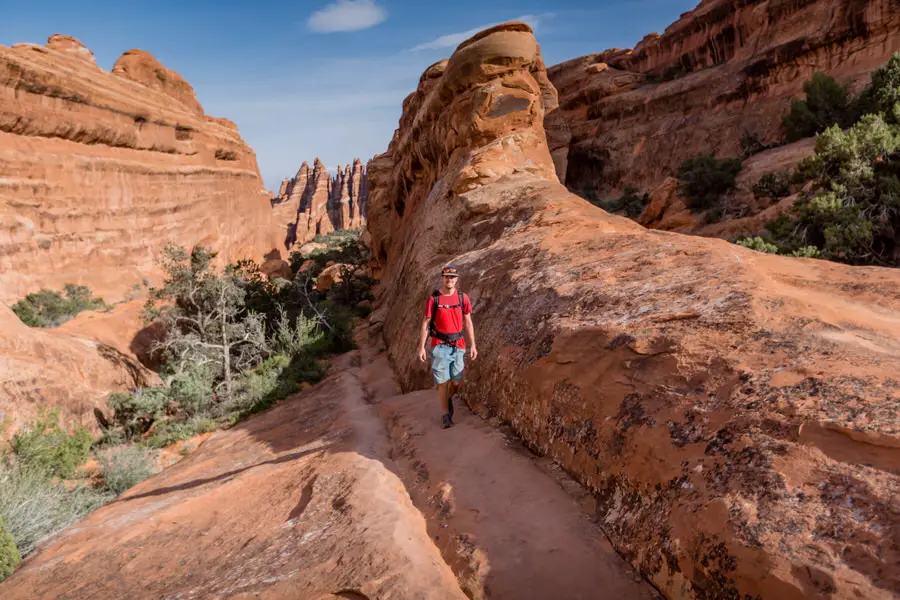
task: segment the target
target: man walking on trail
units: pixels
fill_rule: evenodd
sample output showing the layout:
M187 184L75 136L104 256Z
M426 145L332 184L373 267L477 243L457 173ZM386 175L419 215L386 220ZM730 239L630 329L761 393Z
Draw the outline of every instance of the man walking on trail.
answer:
M470 357L474 360L478 357L471 314L472 309L469 297L457 289L458 272L455 267L448 266L441 269L442 285L440 292L436 291L427 299L421 330L418 357L421 362L425 362L427 358L425 345L430 335L431 345L432 374L437 387L441 405L443 428L450 428L453 424L453 397L456 393L462 377L467 337Z

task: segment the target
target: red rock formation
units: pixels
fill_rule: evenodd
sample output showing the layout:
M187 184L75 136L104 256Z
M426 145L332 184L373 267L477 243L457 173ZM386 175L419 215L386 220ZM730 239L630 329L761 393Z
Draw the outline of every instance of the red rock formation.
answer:
M31 422L39 410L53 407L59 408L63 423L80 423L96 428L96 421L93 415L94 408L106 408L105 402L109 393L158 383L158 377L141 366L134 355L141 350L131 345L138 338L139 314L142 303L133 303L121 306L111 313L84 313L58 330L47 330L25 326L12 311L0 302L0 420L11 426L0 433L5 436L12 435L18 428Z
M391 466L384 426L375 418L355 375L340 374L351 366L346 364L327 384L226 431L213 434L195 453L86 517L77 525L38 549L11 577L0 585L3 600L21 600L44 597L156 599L177 596L235 598L372 599L463 600L467 598L431 540L426 525Z
M674 174L685 158L710 151L722 156L740 156L742 136L749 135L768 145L781 140L781 116L787 112L792 98L802 97L802 87L815 71L823 71L859 92L872 71L900 49L900 5L890 0L753 0L739 3L732 0L705 0L660 35L649 35L632 50L612 50L567 61L549 69L549 77L558 90L563 114L572 131L568 173L564 180L568 187L584 195L614 196L627 184L646 192Z
M254 155L230 121L205 116L189 85L142 50L126 52L110 74L96 67L89 51L74 39L54 35L45 47L28 44L0 48L0 301L11 302L43 287L61 289L66 282L85 284L109 301L121 298L134 284L160 276L154 259L167 243L212 245L224 259L259 258L277 245L268 196L263 187Z
M545 110L537 45L526 24L502 24L461 44L449 61L429 67L405 105L390 149L369 163L369 231L383 291L371 320L382 325L391 358L406 389L431 387L430 373L415 358L422 306L441 265L451 262L461 270L461 287L472 296L480 353L467 369L463 395L469 405L510 425L533 450L551 457L596 494L597 517L620 552L671 598L891 598L900 592L900 518L894 502L900 494L900 416L896 409L900 387L900 273L893 269L857 268L821 261L764 255L718 240L653 231L589 205L559 185L544 128Z
M177 72L167 69L148 52L137 49L132 49L124 53L116 62L113 68L112 73L158 91L183 104L198 115L204 115L203 108L197 100L193 89Z
M365 224L367 200L366 174L359 159L355 159L352 168L349 164L343 167L339 164L334 178L329 176L323 163L316 157L313 170L304 162L294 178L284 180L278 195L273 200L276 221L285 227L284 247L289 249L295 245L301 245L319 235L326 235L335 230L361 227Z

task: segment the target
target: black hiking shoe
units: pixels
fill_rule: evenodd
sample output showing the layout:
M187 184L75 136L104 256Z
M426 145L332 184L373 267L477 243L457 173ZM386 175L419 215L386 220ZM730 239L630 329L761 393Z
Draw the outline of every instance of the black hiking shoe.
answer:
M453 424L452 419L449 413L443 415L442 420L444 429L450 428Z

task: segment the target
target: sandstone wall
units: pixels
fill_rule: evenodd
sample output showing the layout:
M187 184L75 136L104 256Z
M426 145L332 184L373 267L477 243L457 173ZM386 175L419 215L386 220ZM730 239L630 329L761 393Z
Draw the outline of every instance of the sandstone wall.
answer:
M399 127L388 150L369 163L369 231L382 285L373 321L382 325L391 358L406 389L431 387L429 369L416 360L421 309L443 263L459 266L462 288L472 297L480 356L468 365L463 397L478 412L507 421L535 451L549 455L596 494L597 516L617 549L670 598L891 598L900 592L900 519L895 500L900 494L900 417L896 409L900 392L900 274L896 271L763 255L722 241L649 230L589 205L560 186L545 131L546 98L541 86L539 48L526 24L506 24L478 34L424 73L417 90L405 100Z
M616 49L577 58L549 68L549 78L559 92L562 113L573 134L568 156L567 187L581 194L602 197L616 196L626 184L647 192L676 171L685 158L710 151L720 156L740 156L742 136L752 135L767 145L781 140L781 116L789 110L791 98L802 97L802 87L815 71L823 71L858 92L868 81L870 73L900 49L900 4L893 0L705 0L660 35L649 35L632 50Z
M205 116L189 84L145 52L131 49L120 58L111 73L97 67L89 50L72 38L54 35L45 47L26 43L0 49L0 301L11 303L42 287L61 289L66 282L85 284L107 300L118 300L134 285L159 276L153 259L167 243L212 245L223 259L260 258L279 244L278 235L253 151L245 144L231 121Z

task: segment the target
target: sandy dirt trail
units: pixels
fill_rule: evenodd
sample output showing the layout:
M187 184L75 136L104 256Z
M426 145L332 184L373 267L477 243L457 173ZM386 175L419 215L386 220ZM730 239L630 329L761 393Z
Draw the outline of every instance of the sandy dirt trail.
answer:
M587 511L591 503L583 488L551 465L536 458L516 440L457 403L454 428L442 430L436 392L431 390L399 395L386 355L363 348L360 352L360 368L352 370L388 432L393 463L418 509L425 515L430 536L456 575L463 590L471 598L527 600L531 599L620 600L659 598L658 593L634 574L624 560L616 554L600 529L593 523Z

